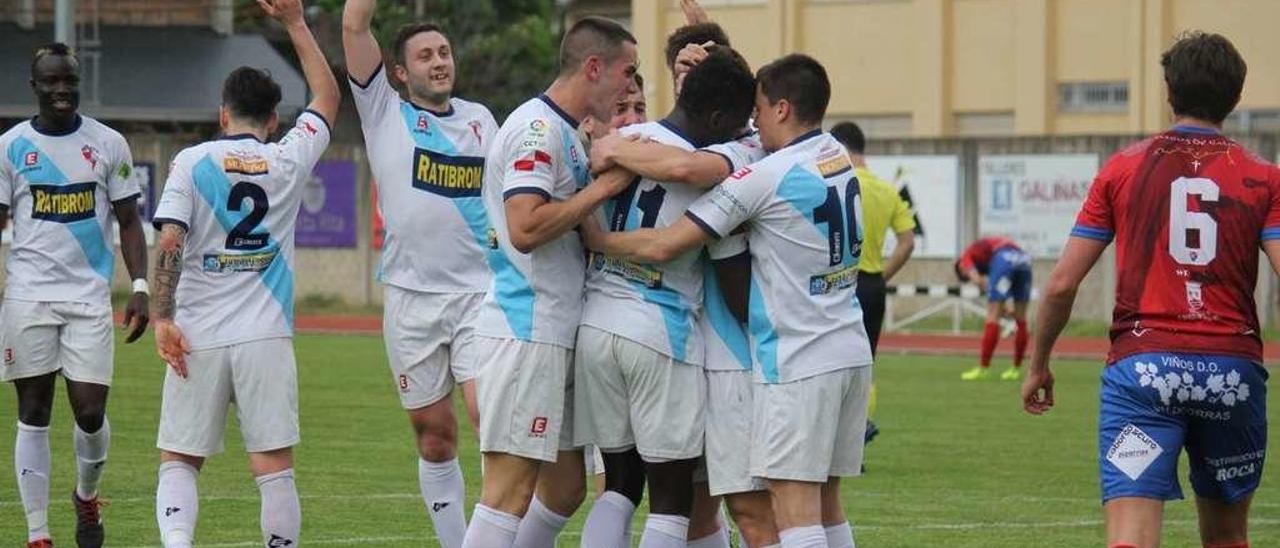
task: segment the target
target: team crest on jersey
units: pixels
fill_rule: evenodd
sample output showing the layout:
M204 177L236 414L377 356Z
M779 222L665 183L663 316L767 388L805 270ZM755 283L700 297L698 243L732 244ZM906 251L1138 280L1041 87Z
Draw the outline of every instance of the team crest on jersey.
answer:
M483 177L484 158L468 156L451 156L420 148L415 148L413 164L414 165L413 184L415 188L449 198L474 197L479 196Z
M99 158L99 153L97 149L91 145L84 145L81 150L82 157L91 165L91 168L96 168Z
M29 185L32 198L32 218L47 221L66 224L93 218L96 214L96 182L86 182L67 185Z
M31 167L36 166L39 162L39 153L34 151L25 154L24 163L24 167Z
M415 125L414 131L417 132L425 133L430 131L430 125L428 116L424 113L419 113Z
M481 125L479 121L473 120L468 123L468 124L471 129L476 140L478 145L483 146L483 140L481 135L480 130Z
M240 254L225 253L221 254L205 254L202 261L203 271L210 273L241 272L264 272L275 259L278 253L273 250L268 251Z
M236 173L246 175L261 175L269 172L267 159L254 155L246 155L230 154L223 158L223 170L227 173Z

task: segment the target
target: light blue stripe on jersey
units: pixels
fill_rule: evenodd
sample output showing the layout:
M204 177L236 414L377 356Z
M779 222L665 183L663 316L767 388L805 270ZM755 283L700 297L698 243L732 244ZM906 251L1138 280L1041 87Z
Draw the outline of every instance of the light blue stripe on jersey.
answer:
M851 252L850 245L851 235L844 234L847 229L845 224L846 207L843 201L838 205L839 219L817 221L814 216L815 210L824 205L828 198L829 192L828 187L824 179L796 164L784 177L777 188L776 194L795 208L799 214L809 221L823 239L828 239L832 230L837 230L844 235L842 242L841 264L847 267L853 265L855 258ZM829 226L831 222L839 222L841 226ZM861 230L860 223L857 228ZM829 225L824 227L819 225Z
M578 158L577 161L573 161L578 155L575 151L575 145L578 141L576 133L570 130L566 124L560 124L562 135L561 141L563 150L562 159L571 168L578 190L583 188L591 181L589 169L586 162L586 158Z
M693 321L692 315L676 291L665 287L653 288L632 280L631 285L639 292L646 302L656 305L662 313L673 360L687 361L687 348ZM643 218L643 212L634 204L640 193L636 192L632 204L627 205L630 209L624 229L627 232L641 229L640 223ZM662 265L653 265L660 270Z
M711 261L704 258L704 312L715 333L732 354L744 370L750 370L752 365L749 343L741 326L728 308L718 282L717 275Z
M223 230L230 233L252 210L232 211L227 208L232 183L221 169L215 164L210 156L207 155L194 166L192 177L193 185L204 200ZM268 233L268 241L264 251L271 251L276 253L272 261L264 271L260 274L260 278L272 296L280 305L287 323L291 329L294 324L294 309L293 305L294 285L293 275L281 253L279 243Z
M79 244L91 268L104 279L111 280L113 276L114 262L112 251L106 244L103 232L96 216L64 224ZM13 167L23 166L29 154L34 153L37 158L37 164L21 174L29 183L61 186L70 183L66 177L45 153L29 140L19 135L10 145L8 151L8 159Z
M751 280L749 303L749 325L755 344L755 351L757 359L760 364L762 375L766 382L773 383L779 382L780 378L777 361L778 349L778 335L773 326L760 288L753 273Z

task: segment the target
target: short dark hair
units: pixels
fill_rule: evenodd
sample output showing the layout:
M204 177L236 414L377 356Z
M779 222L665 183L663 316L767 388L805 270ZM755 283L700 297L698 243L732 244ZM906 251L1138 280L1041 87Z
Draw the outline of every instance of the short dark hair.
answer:
M802 54L789 54L778 59L761 68L756 75L761 91L773 105L784 99L789 102L798 121L808 124L820 123L825 114L830 99L831 91L830 83L824 67L815 58Z
M54 42L38 47L35 51L32 58L31 67L32 74L34 75L35 67L39 60L49 55L69 57L74 62L78 64L78 58L74 50L65 43L58 42Z
M862 155L865 151L866 141L864 133L856 123L850 122L841 122L836 124L830 129L829 133L840 142L851 152Z
M407 55L404 49L408 41L418 34L430 32L437 32L444 35L442 28L438 24L427 22L421 22L417 23L409 23L400 27L393 43L393 54L397 64L404 65L407 59Z
M666 64L668 68L672 68L679 53L687 44L702 44L709 41L721 46L732 47L727 34L719 24L712 22L707 22L688 25L678 28L668 37L665 50Z
M1176 115L1188 116L1220 124L1235 107L1240 99L1247 70L1245 61L1230 41L1221 35L1194 30L1180 35L1174 44L1162 54L1161 61L1168 90L1171 107Z
M622 53L624 43L637 43L635 37L622 25L612 20L600 17L590 16L579 20L566 32L560 46L559 59L559 74L566 75L575 72L584 60L591 56L598 56L609 62L616 60Z
M267 71L245 66L232 70L224 82L222 97L223 106L227 106L234 116L250 120L264 125L271 117L282 98L281 88L272 78Z
M685 78L681 92L677 99L677 105L687 113L700 118L718 110L738 127L745 125L750 117L754 103L755 80L745 60L735 51L727 47L716 47L711 49L707 58L691 69Z

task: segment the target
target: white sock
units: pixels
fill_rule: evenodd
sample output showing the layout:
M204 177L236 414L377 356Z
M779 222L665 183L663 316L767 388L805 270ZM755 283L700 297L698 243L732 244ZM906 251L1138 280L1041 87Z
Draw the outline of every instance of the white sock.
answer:
M49 427L31 426L18 421L15 445L15 458L14 462L20 496L23 502L28 528L28 541L50 538L48 527L47 510L49 503L49 478L51 466L49 443Z
M676 515L650 514L647 519L640 543L640 548L684 548L686 544L689 519L685 517Z
M532 500L528 510L519 525L515 541L515 545L521 548L555 548L558 535L568 522L569 517L559 515L549 509L535 496Z
M614 491L605 491L593 504L585 522L582 535L582 545L603 548L630 547L629 529L636 507L626 496Z
M856 548L853 532L850 525L847 521L837 525L826 527L825 532L829 548Z
M781 548L828 548L825 529L820 525L800 527L789 528L780 532Z
M111 430L109 421L104 417L103 422L99 430L93 433L86 433L76 424L73 430L73 443L78 465L78 478L76 493L80 500L90 500L96 497L98 492L98 485L106 462L111 436Z
M510 548L514 545L518 528L521 521L519 517L489 508L481 504L476 504L462 547L467 548Z
M301 526L301 511L292 468L282 471L257 477L256 482L259 488L261 499L261 512L260 523L264 542L269 546L286 546L297 545Z
M199 509L198 501L197 480L199 471L188 464L176 461L161 463L159 470L159 480L156 497L156 517L160 532L162 542L165 548L191 548Z
M730 548L731 546L727 530L721 524L721 528L712 534L699 539L688 542L686 548Z
M449 461L437 463L419 459L419 474L420 490L440 544L444 548L461 548L467 527L464 514L465 490L461 468L456 458Z

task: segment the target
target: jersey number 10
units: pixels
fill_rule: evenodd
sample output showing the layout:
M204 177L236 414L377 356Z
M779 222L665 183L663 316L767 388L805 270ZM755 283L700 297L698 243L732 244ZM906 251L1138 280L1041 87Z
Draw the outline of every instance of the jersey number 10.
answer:
M856 178L851 178L846 185L843 204L836 187L828 186L826 200L813 210L813 223L818 224L826 224L829 250L829 267L843 264L845 250L848 249L855 259L860 256L861 246L861 235L858 229L858 203L860 199L860 191ZM844 247L847 239L848 247Z
M1170 254L1179 264L1201 266L1207 265L1216 257L1217 223L1209 213L1197 211L1189 211L1189 196L1194 195L1198 196L1200 202L1218 202L1220 190L1215 181L1205 178L1192 178L1180 177L1171 184L1168 248ZM1193 247L1190 236L1192 230L1196 232L1196 241Z

